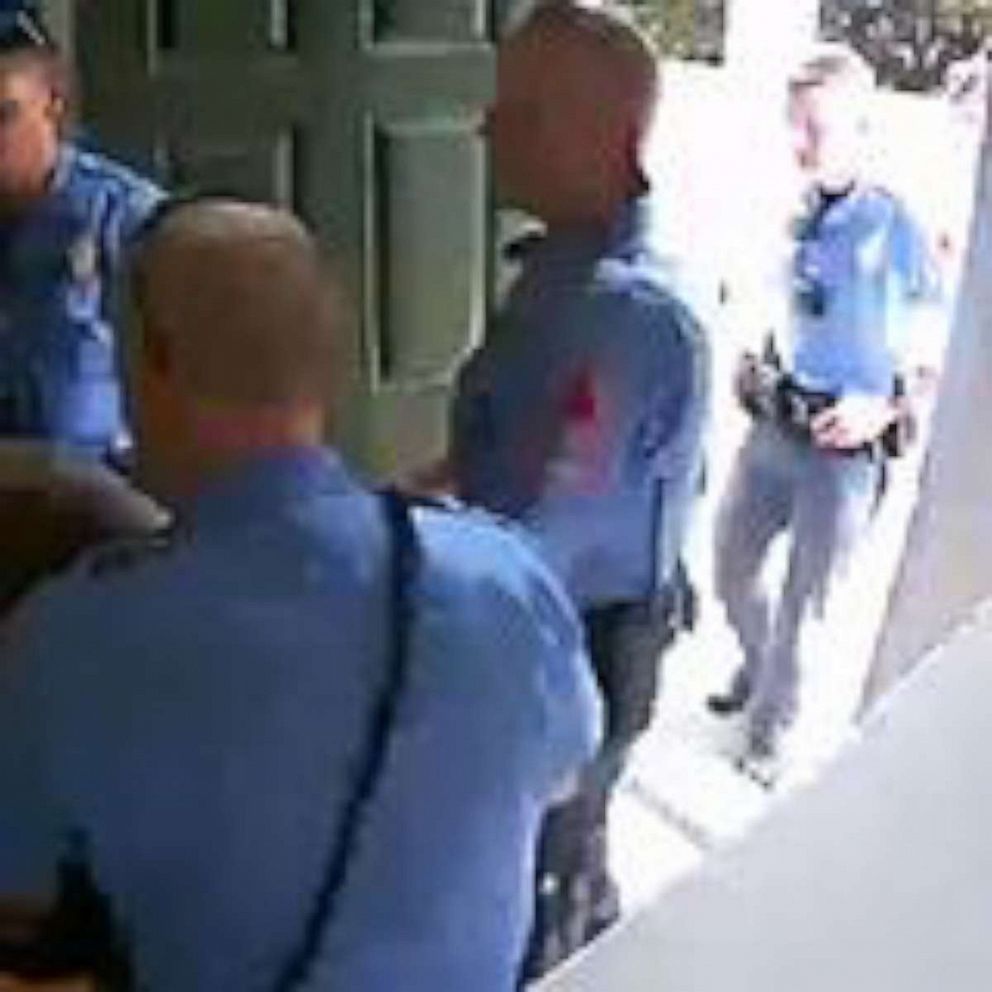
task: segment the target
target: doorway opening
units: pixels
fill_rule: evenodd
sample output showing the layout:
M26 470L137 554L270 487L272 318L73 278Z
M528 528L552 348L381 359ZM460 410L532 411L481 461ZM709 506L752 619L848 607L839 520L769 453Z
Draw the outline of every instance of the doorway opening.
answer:
M705 707L705 697L727 685L741 654L712 590L714 518L748 422L732 395L733 368L742 350L786 319L783 259L798 191L785 120L785 82L788 66L806 44L819 40L846 42L868 60L878 76L879 91L873 107L867 178L903 199L925 231L942 282L942 305L934 320L932 362L939 372L952 319L971 222L977 159L984 121L986 46L992 27L992 13L982 4L913 4L892 0L871 4L849 0L794 0L758 5L746 2L609 0L638 19L665 50L665 94L652 155L652 170L661 206L660 242L675 288L691 301L709 329L714 350L714 416L709 440L709 484L694 530L688 561L704 605L700 627L665 659L663 687L655 722L641 745L617 802L612 824L617 874L633 909L697 865L710 849L743 833L794 786L810 781L858 731L859 719L906 672L878 651L919 491L933 401L922 412L921 439L909 457L897 463L881 510L845 578L831 595L825 618L804 628L801 718L789 736L785 774L774 794L740 774L733 762L741 747L742 726L714 718ZM782 572L786 548L781 546L770 562L770 579Z

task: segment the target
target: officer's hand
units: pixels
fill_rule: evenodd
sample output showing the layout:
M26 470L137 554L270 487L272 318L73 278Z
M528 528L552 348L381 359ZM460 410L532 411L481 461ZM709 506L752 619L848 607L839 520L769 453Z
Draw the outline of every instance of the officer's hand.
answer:
M812 427L813 439L819 447L838 450L853 450L876 441L893 421L895 414L894 406L887 398L856 394L844 397L813 420Z

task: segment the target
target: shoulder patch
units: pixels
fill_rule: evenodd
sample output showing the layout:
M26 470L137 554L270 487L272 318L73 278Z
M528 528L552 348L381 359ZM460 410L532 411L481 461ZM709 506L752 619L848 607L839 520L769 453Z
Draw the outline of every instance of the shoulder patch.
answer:
M163 556L171 552L178 544L177 535L174 529L149 535L120 539L107 544L99 548L91 554L88 563L89 574L96 578L106 578L133 570L149 559Z

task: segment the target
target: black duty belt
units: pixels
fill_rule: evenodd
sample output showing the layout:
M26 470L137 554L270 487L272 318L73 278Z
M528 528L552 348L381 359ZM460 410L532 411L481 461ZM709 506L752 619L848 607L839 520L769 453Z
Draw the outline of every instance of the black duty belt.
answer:
M813 425L819 416L838 402L838 397L833 393L808 389L800 385L791 375L775 365L762 362L750 380L749 387L740 397L743 406L754 419L773 421L789 434L811 443L813 436ZM846 453L853 455L865 453L885 458L901 458L915 442L918 431L916 418L911 407L904 404L903 409L877 441ZM894 381L893 398L897 400L905 397L905 383L898 375Z
M811 440L813 423L825 411L837 403L837 396L832 393L807 389L801 386L792 376L773 364L761 362L755 365L747 387L740 396L743 406L754 419L772 421L792 433Z

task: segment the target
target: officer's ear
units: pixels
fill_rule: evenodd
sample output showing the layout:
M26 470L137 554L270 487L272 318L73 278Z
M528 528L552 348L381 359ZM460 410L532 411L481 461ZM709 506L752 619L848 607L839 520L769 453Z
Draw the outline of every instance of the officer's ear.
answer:
M68 114L66 101L61 95L53 91L46 109L46 114L50 123L60 136L65 133Z
M57 123L61 124L64 120L67 113L68 107L65 96L57 90L53 90L52 93L49 106L49 111Z

